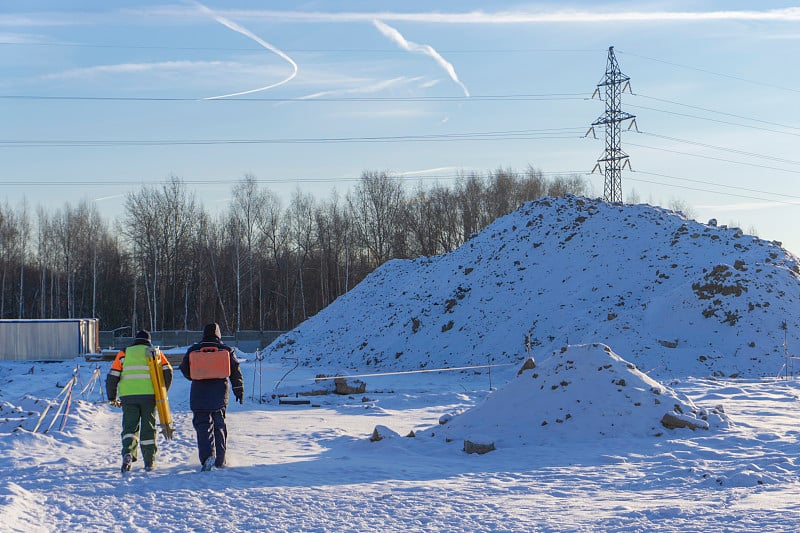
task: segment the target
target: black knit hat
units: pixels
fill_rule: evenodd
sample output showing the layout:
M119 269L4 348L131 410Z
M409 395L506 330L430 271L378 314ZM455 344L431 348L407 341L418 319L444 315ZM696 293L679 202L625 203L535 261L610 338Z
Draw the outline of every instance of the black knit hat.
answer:
M221 338L221 331L219 325L216 323L210 323L205 326L203 332L203 339L216 339L218 342Z
M137 332L135 336L135 340L144 340L148 342L151 342L151 337L150 333L146 330L141 330Z

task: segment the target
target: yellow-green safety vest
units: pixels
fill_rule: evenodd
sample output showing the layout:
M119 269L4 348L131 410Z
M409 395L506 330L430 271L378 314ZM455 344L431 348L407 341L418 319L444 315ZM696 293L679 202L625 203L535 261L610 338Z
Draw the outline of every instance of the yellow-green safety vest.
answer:
M125 351L125 358L122 371L120 375L119 390L119 396L148 395L154 395L154 388L151 380L149 368L147 360L147 350L152 348L146 345L135 345L128 347Z

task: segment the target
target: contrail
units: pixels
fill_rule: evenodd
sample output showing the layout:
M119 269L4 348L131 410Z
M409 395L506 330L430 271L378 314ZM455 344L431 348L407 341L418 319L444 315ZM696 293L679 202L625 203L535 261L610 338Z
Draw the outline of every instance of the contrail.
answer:
M279 82L260 88L228 94L204 98L204 100L220 99L254 93L270 89L284 84L292 80L298 74L298 67L294 60L282 51L269 43L260 38L245 28L223 17L218 15L205 6L197 2L194 2L196 6L220 23L233 30L250 38L267 49L273 52L284 59L292 65L293 71L287 78Z
M115 195L102 197L93 199L92 202L97 202L123 197L126 195L118 194L120 195Z
M433 173L450 172L459 170L463 170L459 167L451 166L445 167L438 167L434 168L411 171L402 171L395 173L399 176L422 176Z
M346 89L323 91L296 98L299 100L307 100L345 94L367 94L381 91L390 87L397 85L420 81L422 77L414 77L410 78L403 76L378 82L370 85Z
M448 74L452 80L460 86L467 97L471 95L465 86L459 79L452 64L445 60L434 48L429 45L422 45L412 42L406 40L399 31L378 20L373 20L373 23L380 32L396 43L402 48L408 51L421 53L432 57Z

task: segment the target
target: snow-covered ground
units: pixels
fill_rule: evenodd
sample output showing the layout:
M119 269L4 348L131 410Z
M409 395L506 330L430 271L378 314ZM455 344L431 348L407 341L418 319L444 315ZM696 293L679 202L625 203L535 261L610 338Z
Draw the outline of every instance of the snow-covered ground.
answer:
M0 362L0 530L7 531L603 531L647 532L800 531L800 392L791 357L800 342L800 261L775 242L765 242L735 229L687 220L683 215L648 206L615 205L574 197L536 201L499 220L450 255L386 263L347 294L275 342L260 356L242 353L247 402L229 407L229 469L200 473L188 403L189 383L178 374L169 395L177 432L173 441L159 440L158 470L146 474L139 465L125 478L119 472L121 415L90 386L95 364ZM79 379L65 428L50 421L77 366ZM366 384L362 393L334 394L335 382L317 377L339 375L351 386ZM54 405L38 433L32 431L48 403ZM310 403L284 405L273 394ZM98 371L104 380L110 363L101 363Z
M85 400L76 399L79 390L87 386L95 365L76 360L59 363L8 362L0 364L0 531L434 531L796 531L800 529L799 438L800 421L799 384L793 379L733 380L693 379L653 384L622 361L607 360L608 369L572 370L570 385L551 388L549 378L564 378L566 358L603 357L595 348L572 347L558 359L537 361L536 368L517 374L517 367L459 371L362 377L367 386L365 394L313 396L309 405L281 405L270 396L278 380L284 388L311 382L315 373L275 361L245 360L246 402L229 407L229 469L200 473L188 403L188 382L178 375L169 394L178 434L169 442L159 436L158 470L146 474L138 463L129 477L119 474L120 411L100 402L98 390L87 390ZM660 429L650 406L630 407L635 395L679 400L705 411L722 405L724 417L715 416L709 429ZM46 400L54 400L79 363L79 388L63 433L58 422L46 435L15 428L32 428ZM439 430L465 423L496 444L496 450L480 455L463 452L463 438L444 438ZM543 427L529 422L578 399L605 398L605 402L578 415ZM623 393L603 394L612 379L619 385L619 375L606 372L627 372ZM553 439L519 439L544 429L558 427ZM595 429L616 422L616 430L600 436ZM377 426L386 437L373 443L369 438ZM270 401L258 403L259 389ZM664 411L672 410L674 401L664 402ZM104 378L109 363L99 364Z

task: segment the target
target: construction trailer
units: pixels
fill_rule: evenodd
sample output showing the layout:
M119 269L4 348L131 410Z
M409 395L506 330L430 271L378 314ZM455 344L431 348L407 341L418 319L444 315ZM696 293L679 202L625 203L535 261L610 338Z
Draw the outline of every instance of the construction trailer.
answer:
M99 352L99 319L92 318L88 319L0 319L0 360L64 360Z

